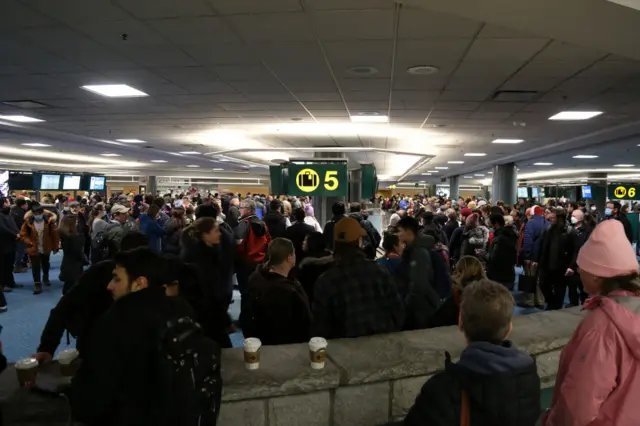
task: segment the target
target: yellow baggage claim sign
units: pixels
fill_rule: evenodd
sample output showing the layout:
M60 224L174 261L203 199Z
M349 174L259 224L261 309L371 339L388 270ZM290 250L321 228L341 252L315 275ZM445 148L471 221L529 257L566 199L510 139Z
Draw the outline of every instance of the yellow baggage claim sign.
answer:
M348 191L348 183L347 168L346 164L309 164L305 165L289 164L288 169L289 180L288 185L288 191L289 195L307 196L346 196Z
M609 200L640 200L640 185L624 185L614 184L608 186Z

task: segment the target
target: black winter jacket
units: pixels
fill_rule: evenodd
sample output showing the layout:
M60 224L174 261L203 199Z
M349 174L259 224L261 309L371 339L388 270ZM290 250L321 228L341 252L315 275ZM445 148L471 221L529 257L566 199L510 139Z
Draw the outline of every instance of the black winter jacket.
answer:
M266 345L275 345L307 342L311 336L311 329L312 319L308 299L301 285L296 281L290 278L286 278L263 267L259 267L249 278L249 310L242 325L244 337L257 337Z
M0 254L7 254L14 253L15 249L15 245L18 239L17 235L20 233L20 229L17 228L15 222L8 212L4 213L0 212Z
M314 227L303 222L294 222L290 227L286 229L286 238L290 240L293 244L295 249L296 259L296 264L300 263L304 257L304 252L302 247L304 240L306 236L314 232L315 232Z
M511 290L515 281L515 265L517 261L517 245L518 237L512 226L506 226L499 229L494 232L494 237L488 249L487 254L486 272L488 278L495 281L507 285Z
M367 237L363 238L363 249L369 259L375 259L377 249L381 242L382 238L377 229L373 225L363 214L359 213L350 213L349 217L356 219L367 233Z
M309 256L304 258L300 263L298 267L298 278L309 300L310 306L313 302L314 298L314 291L315 285L319 277L330 268L332 267L335 261L333 255L327 252L322 256Z
M535 362L530 356L511 347L511 342L505 341L500 346L486 342L473 342L464 350L458 363L452 363L448 358L445 364L445 371L437 374L426 382L404 421L405 426L452 426L460 424L462 390L469 396L471 426L534 426L541 413L540 402L540 383Z
M287 229L285 217L278 211L269 211L264 215L262 220L264 221L269 231L269 233L272 239L279 238L286 238L286 229Z
M335 214L331 219L331 220L327 222L324 228L323 233L325 240L326 249L332 251L334 250L334 232L335 224L346 216L342 215L335 216Z

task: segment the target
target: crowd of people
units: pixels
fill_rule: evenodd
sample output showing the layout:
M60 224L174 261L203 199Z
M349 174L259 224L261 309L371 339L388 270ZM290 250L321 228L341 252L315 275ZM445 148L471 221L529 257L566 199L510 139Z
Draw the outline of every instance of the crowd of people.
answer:
M609 203L602 219L586 204L552 200L543 206L522 201L513 206L480 198L449 200L439 197L396 197L376 200L390 223L381 235L360 203L334 203L330 220L323 227L315 217L311 199L269 195L193 194L121 195L105 200L99 195L34 202L21 197L1 200L2 285L7 292L16 286L12 275L32 268L35 295L50 283L50 255L63 251L60 279L64 284L63 295L50 314L34 357L41 363L51 362L65 330L75 337L82 364L67 393L75 420L90 425L172 424L192 424L184 418L216 420L209 415L220 410L220 348L232 347L229 334L241 328L244 337L258 337L264 345L303 343L313 337L350 338L452 325L459 325L469 344L458 363L447 361L445 370L427 382L405 421L406 425L457 425L462 412L492 420L482 424L533 425L540 416L539 382L533 358L513 348L508 340L514 308L514 284L527 295L522 306L552 310L564 308L568 288L570 306L582 305L590 311L562 355L552 409L542 418L545 425L632 424L640 415L631 398L640 385L637 351L640 341L640 284L637 259L631 245L631 225L619 203ZM241 296L240 319L234 323L227 313L236 284ZM187 367L194 377L185 393L185 381L172 379L182 370L167 364L166 359ZM191 359L194 355L212 360L205 375ZM170 336L190 336L178 349L167 344ZM207 396L194 405L187 399L200 388ZM176 391L188 396L174 403Z

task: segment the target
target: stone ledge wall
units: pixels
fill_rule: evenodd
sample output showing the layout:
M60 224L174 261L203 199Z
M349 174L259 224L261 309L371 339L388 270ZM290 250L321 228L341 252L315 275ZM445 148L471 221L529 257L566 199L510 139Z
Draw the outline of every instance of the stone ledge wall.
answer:
M445 351L449 352L454 359L458 357L466 345L463 335L456 327L443 327L435 329L406 332L353 339L331 340L328 347L329 359L324 370L312 370L309 366L307 344L262 347L260 370L249 371L244 368L242 349L224 349L222 362L224 386L220 425L269 426L290 426L303 424L307 426L366 426L381 425L404 418L424 383L430 376L444 368ZM548 312L515 318L511 339L516 346L532 355L536 360L542 387L554 386L560 353L584 315L577 307L568 310Z

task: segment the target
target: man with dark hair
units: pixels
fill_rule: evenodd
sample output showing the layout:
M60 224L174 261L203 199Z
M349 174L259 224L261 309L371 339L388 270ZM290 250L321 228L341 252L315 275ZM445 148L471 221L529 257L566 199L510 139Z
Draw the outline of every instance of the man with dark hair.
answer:
M624 228L626 236L630 243L633 243L633 232L631 224L625 213L622 210L620 202L616 201L611 201L607 203L605 211L605 220L609 219L613 219L617 220L621 222Z
M37 353L33 356L41 363L47 363L52 361L53 355L58 347L65 329L76 338L76 346L82 357L97 320L104 314L111 305L113 300L107 287L112 278L112 272L115 267L115 262L110 259L91 265L80 277L77 283L62 297L51 311L42 333ZM137 231L131 231L124 236L121 243L121 250L126 251L141 247L148 247L149 241L145 235Z
M344 202L337 202L332 205L332 212L333 216L327 223L324 228L323 236L324 236L326 243L326 248L331 251L333 250L334 240L334 228L337 222L344 218L346 213L346 208Z
M162 425L167 424L162 413L171 407L165 407L164 392L165 377L159 377L160 367L162 361L160 347L163 341L162 334L170 322L185 318L195 318L194 311L181 297L166 297L164 285L166 280L165 262L161 256L146 248L140 248L117 254L111 280L107 287L115 301L111 307L98 321L93 332L94 336L85 350L81 365L74 379L68 396L72 414L74 420L88 425L137 425L147 424Z
M376 256L377 250L380 244L382 238L378 231L369 220L365 218L361 211L361 207L360 203L350 203L350 212L349 217L353 218L358 221L367 234L363 240L363 249L368 258L373 260Z
M406 215L397 223L398 236L399 240L407 245L403 253L403 260L408 269L407 278L406 322L405 329L420 329L427 328L430 318L436 311L440 304L441 298L436 289L436 275L432 259L431 252L435 245L435 239L429 235L419 235L419 222L414 218Z
M352 218L344 218L337 223L334 229L334 256L337 263L316 280L313 306L314 334L329 339L358 337L398 331L402 328L404 314L401 300L393 278L383 267L367 259L362 249L362 240L366 236L366 232L357 220Z
M275 199L270 202L269 207L269 211L263 216L263 220L268 228L270 234L273 239L278 238L282 238L286 236L287 224L287 220L281 212L282 208L282 204L279 200Z
M540 383L535 362L531 356L512 347L511 342L507 339L512 330L512 319L514 307L513 297L504 286L489 280L482 280L468 284L463 293L460 308L459 326L468 343L458 363L451 362L451 357L447 354L444 371L433 376L426 382L404 421L405 426L440 425L461 425L461 413L465 411L473 419L483 419L485 424L509 426L534 426L540 415Z
M306 237L316 231L313 226L308 224L304 220L306 215L304 209L298 208L293 211L294 222L290 227L286 229L285 238L289 239L293 244L295 248L296 259L297 265L301 262L304 256L303 243Z
M295 249L290 240L283 238L276 238L270 244L268 250L269 261L263 266L257 269L249 278L249 312L245 317L242 327L245 337L257 337L266 345L290 344L307 342L311 336L311 315L308 298L300 283L290 275L296 264Z
M18 229L21 229L25 221L25 215L29 208L29 204L27 200L23 198L17 198L14 205L11 209L11 215ZM26 257L26 247L24 242L19 239L16 243L15 257L14 264L15 262L14 273L22 273L27 271L27 265L25 261Z
M486 270L488 278L504 285L510 290L512 290L515 282L515 267L517 260L517 247L518 237L512 226L505 226L505 220L503 214L495 214L490 216L490 225L493 227L494 237L489 246L488 251L486 256L487 266Z

